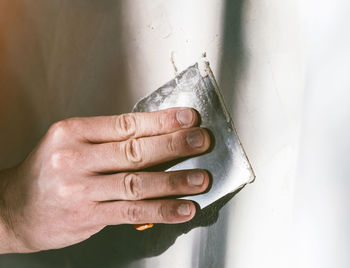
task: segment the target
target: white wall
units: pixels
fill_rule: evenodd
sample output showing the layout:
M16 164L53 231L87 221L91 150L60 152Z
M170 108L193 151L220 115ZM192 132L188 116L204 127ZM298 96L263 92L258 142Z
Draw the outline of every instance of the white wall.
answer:
M350 90L349 70L350 54L350 36L347 30L350 24L350 2L345 0L338 0L331 3L327 1L315 1L311 0L301 4L301 12L304 28L303 34L305 41L307 69L305 81L305 94L303 106L303 118L300 147L300 152L298 173L295 179L295 203L293 213L293 228L294 242L293 247L297 267L350 267L350 237L349 233L350 213L349 179L350 171L349 161L350 157Z
M20 162L44 133L52 122L70 116L120 113L129 111L138 99L174 77L174 68L170 60L172 53L176 67L180 71L198 60L205 51L220 85L236 125L240 137L257 176L254 183L247 186L230 200L224 200L208 210L191 225L161 226L140 235L127 226L110 228L81 245L57 251L28 255L1 256L0 262L8 267L87 267L114 267L121 264L135 267L349 267L349 173L349 92L348 88L349 36L348 32L350 5L346 0L325 1L261 0L219 0L167 1L163 0L93 1L41 1L20 0L0 2L0 58L3 63L0 68L0 145L2 149L0 165L4 168Z

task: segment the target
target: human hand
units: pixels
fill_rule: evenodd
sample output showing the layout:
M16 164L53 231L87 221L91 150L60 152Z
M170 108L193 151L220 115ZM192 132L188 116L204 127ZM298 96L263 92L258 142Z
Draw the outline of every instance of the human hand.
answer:
M4 234L0 244L0 252L30 252L64 247L83 241L99 231L107 225L148 223L178 223L188 221L195 215L196 209L192 201L169 199L147 200L149 199L170 196L196 194L205 191L209 184L209 176L204 170L193 170L170 172L143 172L142 169L178 158L202 153L209 148L210 138L206 130L196 127L198 120L195 110L186 108L173 108L150 113L140 113L84 118L73 118L54 123L39 144L21 165L11 170L0 174L0 211L3 223L0 227L0 232Z

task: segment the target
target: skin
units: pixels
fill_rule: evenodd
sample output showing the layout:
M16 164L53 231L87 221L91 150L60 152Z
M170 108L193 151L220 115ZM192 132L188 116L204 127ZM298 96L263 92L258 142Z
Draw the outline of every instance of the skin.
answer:
M143 172L144 168L179 158L203 153L209 148L210 138L205 129L197 127L198 119L195 111L187 108L173 108L150 113L140 113L84 118L71 118L53 124L41 141L26 159L18 167L0 172L0 253L31 252L65 247L85 240L108 225L154 223L179 223L191 220L197 211L192 201L160 198L179 195L197 194L206 190L209 184L209 175L203 170L193 170L170 172Z

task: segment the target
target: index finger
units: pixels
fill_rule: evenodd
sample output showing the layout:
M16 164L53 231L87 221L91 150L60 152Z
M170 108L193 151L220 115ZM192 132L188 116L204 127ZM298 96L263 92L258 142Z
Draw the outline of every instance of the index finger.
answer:
M104 116L80 118L75 118L75 126L74 128L79 135L84 141L94 143L100 143L127 140L131 138L135 138L160 135L171 133L183 128L187 128L195 126L198 121L198 116L194 109L188 108L182 108L170 108L169 109L152 112L136 113L131 113L109 116Z

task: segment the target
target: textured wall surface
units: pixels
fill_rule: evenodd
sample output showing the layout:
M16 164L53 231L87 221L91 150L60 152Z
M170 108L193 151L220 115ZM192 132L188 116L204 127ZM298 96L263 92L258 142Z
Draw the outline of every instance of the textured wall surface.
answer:
M0 0L0 167L4 168L18 164L32 149L53 122L67 117L115 114L129 111L137 100L174 77L174 64L179 71L195 63L205 51L230 110L240 137L256 173L256 181L239 192L220 200L200 213L189 223L177 225L158 225L146 232L137 232L130 226L111 226L83 243L63 249L26 255L0 255L0 267L214 267L349 267L349 194L349 94L349 36L348 32L350 5L346 0L325 1L265 0L144 1L140 0L116 1L109 0L97 1L90 0L60 1Z

